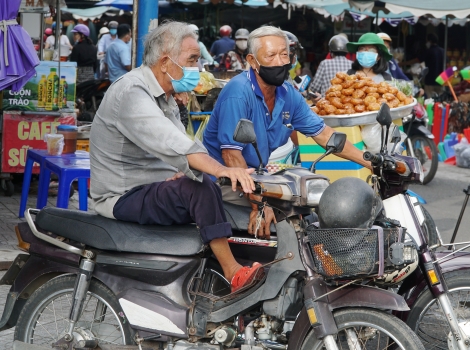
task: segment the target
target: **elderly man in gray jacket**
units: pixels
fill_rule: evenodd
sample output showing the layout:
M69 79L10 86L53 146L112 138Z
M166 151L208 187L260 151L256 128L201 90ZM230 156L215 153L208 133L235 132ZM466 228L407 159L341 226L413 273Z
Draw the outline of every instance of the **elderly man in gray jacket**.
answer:
M232 291L236 290L251 282L254 277L262 274L260 264L256 263L251 267L243 267L237 263L230 250L227 240L231 235L231 225L227 221L223 209L220 189L206 174L217 177L230 177L235 192L237 180L241 183L244 191L249 194L255 187L250 175L254 169L227 168L209 156L201 143L188 138L179 117L179 110L172 94L193 90L200 79L197 67L200 51L196 35L186 23L168 22L161 25L147 36L144 46L143 65L126 74L114 82L107 92L94 119L90 140L91 180L91 195L95 203L96 212L106 217L143 224L153 224L168 225L194 222L198 225L203 242L208 243L219 262L227 279L232 282Z

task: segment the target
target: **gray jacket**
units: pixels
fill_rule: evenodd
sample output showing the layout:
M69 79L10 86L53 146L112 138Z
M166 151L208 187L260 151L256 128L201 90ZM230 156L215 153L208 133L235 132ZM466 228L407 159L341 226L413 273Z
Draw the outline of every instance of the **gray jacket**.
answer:
M95 116L91 130L90 141L91 183L90 193L95 203L95 212L113 219L113 208L120 197L131 189L137 186L163 181L180 171L193 180L202 181L202 174L190 169L186 155L196 153L207 153L206 149L198 140L194 141L187 137L184 126L180 123L179 110L172 96L167 99L165 94L149 67L142 66L126 74L114 82L108 90Z

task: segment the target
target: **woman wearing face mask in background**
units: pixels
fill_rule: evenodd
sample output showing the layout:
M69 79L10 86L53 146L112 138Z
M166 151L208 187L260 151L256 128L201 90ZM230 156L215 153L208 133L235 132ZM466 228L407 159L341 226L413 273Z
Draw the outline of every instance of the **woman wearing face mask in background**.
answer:
M249 34L249 30L241 28L236 31L235 36L235 50L230 51L226 53L223 57L221 61L221 66L228 70L247 70L249 65L246 59L247 51L247 42Z
M89 28L83 24L77 24L72 31L74 34L74 40L76 43L72 50L70 61L77 62L77 84L86 81L94 79L94 73L97 61L97 49L89 37L90 33Z
M392 79L391 75L386 72L388 69L388 62L392 57L382 39L374 33L366 33L360 37L358 42L351 42L347 43L347 48L349 52L356 53L356 59L352 65L352 69L346 73L350 75L358 73L361 73L370 78L377 83Z

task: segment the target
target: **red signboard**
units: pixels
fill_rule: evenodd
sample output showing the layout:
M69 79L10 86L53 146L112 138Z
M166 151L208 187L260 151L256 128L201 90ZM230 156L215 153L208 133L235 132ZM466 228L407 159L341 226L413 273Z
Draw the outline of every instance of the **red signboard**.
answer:
M46 144L44 141L44 135L50 133L56 133L57 126L61 124L76 125L76 113L62 113L60 117L47 115L23 115L17 112L7 112L5 111L3 115L2 160L2 167L1 172L6 173L23 173L26 160L26 154L28 149L47 149ZM33 169L33 173L40 173L36 163Z

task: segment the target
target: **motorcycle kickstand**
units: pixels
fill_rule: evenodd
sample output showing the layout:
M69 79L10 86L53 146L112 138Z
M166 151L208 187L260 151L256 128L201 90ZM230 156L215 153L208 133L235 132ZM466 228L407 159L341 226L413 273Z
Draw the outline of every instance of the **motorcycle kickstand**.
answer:
M454 310L450 301L447 292L437 297L442 310L447 320L453 336L457 343L459 350L469 350L470 344L470 339L462 331L458 323L458 320L455 314Z
M73 300L72 306L70 311L69 320L69 328L67 332L64 337L64 341L71 342L73 339L73 332L75 324L78 320L80 316L82 309L89 287L91 280L92 275L95 265L95 261L88 259L82 259L80 262L80 268L74 289Z

